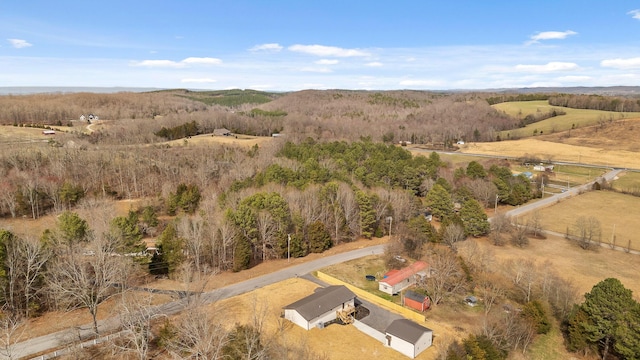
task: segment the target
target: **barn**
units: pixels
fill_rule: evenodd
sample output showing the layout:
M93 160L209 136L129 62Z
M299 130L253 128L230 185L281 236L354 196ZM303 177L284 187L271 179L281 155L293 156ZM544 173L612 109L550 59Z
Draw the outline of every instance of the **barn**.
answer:
M379 290L392 295L397 294L415 283L418 275L426 276L429 265L423 261L417 261L409 266L398 271L388 273L386 277L379 281Z
M339 285L316 289L314 294L310 295L284 307L284 318L309 331L312 327L324 327L324 323L336 320L341 314L352 313L355 309L355 299L356 295L344 285Z
M386 339L385 346L389 347L413 359L426 349L432 345L433 331L427 328L406 319L396 319L385 329Z
M214 129L213 134L215 136L231 136L231 131L225 128L217 128L219 129Z
M402 304L406 306L422 312L427 310L430 306L430 299L427 295L420 294L410 290L407 290L403 295L402 300Z

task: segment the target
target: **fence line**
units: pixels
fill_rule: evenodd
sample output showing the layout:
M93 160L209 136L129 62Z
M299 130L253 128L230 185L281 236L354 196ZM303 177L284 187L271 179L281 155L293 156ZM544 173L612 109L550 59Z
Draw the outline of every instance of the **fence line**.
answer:
M321 280L333 285L343 285L347 287L359 297L377 305L404 316L405 318L413 320L420 323L425 322L426 316L418 313L414 311L370 293L364 290L347 283L320 271L317 271L316 277Z

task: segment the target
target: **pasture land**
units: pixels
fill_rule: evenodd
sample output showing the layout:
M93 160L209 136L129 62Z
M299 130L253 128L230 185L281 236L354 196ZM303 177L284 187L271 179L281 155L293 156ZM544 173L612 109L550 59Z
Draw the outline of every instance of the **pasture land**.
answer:
M589 217L593 216L598 219L601 225L601 242L608 244L612 242L613 237L615 234L615 245L625 247L630 244L632 250L640 250L640 235L637 230L637 221L640 215L640 197L633 196L610 191L591 191L557 203L539 211L542 217L543 229L565 234L568 228L571 234L574 229L576 219L582 216Z
M553 142L535 138L485 143L468 143L459 150L463 153L491 155L497 157L501 156L522 157L534 157L546 161L562 161L579 163L600 165L604 167L618 167L640 169L640 158L637 152L622 150L593 147L573 145Z
M621 174L617 180L612 183L613 188L619 191L630 193L640 193L640 172L626 172Z
M477 244L478 249L488 251L493 255L496 266L507 260L533 260L539 265L543 264L548 260L550 269L573 283L576 287L578 294L582 295L590 291L594 285L603 280L611 277L619 279L627 288L632 290L635 297L640 299L640 279L637 275L637 270L640 266L640 256L606 248L599 248L595 250L583 250L573 242L560 237L548 236L545 240L531 239L529 246L522 248L510 246L496 247L486 238L474 239L469 239L459 245L461 250L466 246L474 246L473 243ZM548 224L552 220L546 214L542 214L543 227L549 228ZM577 300L582 303L583 298Z
M550 134L554 133L582 127L595 125L599 123L640 117L640 112L615 112L584 109L575 109L549 105L548 101L523 101L519 102L506 102L493 105L496 110L501 111L516 118L520 119L530 114L547 113L555 109L560 109L567 114L554 117L530 124L522 128L504 131L500 133L501 139L514 139L533 136L539 134Z

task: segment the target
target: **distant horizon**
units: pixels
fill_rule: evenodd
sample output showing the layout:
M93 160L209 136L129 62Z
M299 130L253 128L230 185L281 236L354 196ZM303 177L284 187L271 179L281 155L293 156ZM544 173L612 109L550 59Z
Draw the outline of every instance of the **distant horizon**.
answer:
M640 5L621 2L540 0L535 2L500 1L484 2L465 0L419 2L400 0L391 4L382 0L301 2L295 0L261 1L256 0L159 2L114 0L107 2L89 2L77 0L61 0L56 2L0 1L0 86L85 87L108 87L171 89L181 88L250 89L278 92L336 89L355 90L421 90L444 91L555 87L587 87L636 86L640 80Z
M585 86L533 87L488 89L451 89L447 90L441 89L356 89L306 89L286 91L273 91L254 89L238 89L240 88L228 89L174 88L130 87L123 86L103 87L98 86L90 87L64 86L0 86L0 96L13 95L50 94L55 93L79 93L84 92L100 94L109 94L123 92L134 92L138 93L145 92L179 90L185 90L197 92L236 90L250 90L277 93L285 93L311 90L324 91L399 91L412 91L460 93L487 92L487 93L512 92L542 93L547 92L563 92L589 94L605 94L618 95L622 96L635 94L640 95L640 86L616 85L612 86ZM577 90L585 90L581 92Z

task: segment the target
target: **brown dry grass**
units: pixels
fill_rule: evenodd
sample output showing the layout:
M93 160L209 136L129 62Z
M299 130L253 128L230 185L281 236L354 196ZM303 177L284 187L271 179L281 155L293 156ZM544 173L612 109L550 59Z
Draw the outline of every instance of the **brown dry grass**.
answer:
M380 342L359 331L353 326L343 326L334 324L322 329L315 328L307 331L281 318L282 307L309 295L319 286L304 279L295 278L261 288L244 295L221 301L208 307L211 315L217 314L223 311L228 314L233 314L233 319L229 319L230 323L251 323L256 315L263 320L265 335L270 336L277 335L277 340L289 344L305 344L316 353L323 354L329 359L341 360L375 358L404 360L405 356L396 351L386 347ZM438 348L434 346L421 354L416 359L434 359ZM247 311L254 308L256 311Z
M73 329L80 326L90 326L92 323L92 318L88 310L83 308L69 311L51 311L39 317L30 320L25 326L20 340L38 337L44 335L64 330L68 330L70 334L74 334ZM99 321L115 316L119 313L123 299L119 295L106 301L99 306L97 317ZM128 295L136 297L136 301L151 305L163 304L172 300L169 295L154 294L152 295L146 292L135 292Z
M568 227L570 232L574 230L574 225L577 218L582 216L587 217L595 217L600 221L602 234L601 242L609 244L615 231L616 245L627 247L630 241L631 249L640 250L640 236L637 231L636 224L640 211L640 198L611 191L591 191L540 210L544 229L564 234Z
M537 157L543 160L577 162L607 166L634 168L640 168L640 158L637 152L599 147L592 147L558 143L539 139L528 138L519 140L484 143L470 143L461 148L462 153L482 154L500 156L523 157L521 156Z
M271 137L262 137L245 135L229 136L213 136L210 134L203 134L201 135L194 136L187 140L183 139L176 140L165 142L172 146L182 146L191 144L196 145L209 145L214 144L233 145L237 145L245 147L251 147L255 145L261 146L275 140Z
M628 119L604 123L601 125L580 128L568 131L538 137L543 140L572 145L592 147L613 150L636 152L640 152L640 142L636 140L640 138L640 119Z
M497 247L491 244L488 239L468 239L467 243L476 242L481 249L493 252L497 263L511 259L516 260L532 260L541 265L548 259L551 264L552 268L565 279L569 279L577 288L580 295L589 292L594 285L607 278L612 277L619 279L627 288L632 290L637 299L640 295L640 279L637 275L637 271L640 267L640 256L602 248L596 251L584 250L573 243L561 237L549 236L546 240L531 239L529 247L521 248L509 246ZM460 246L467 246L464 242Z

